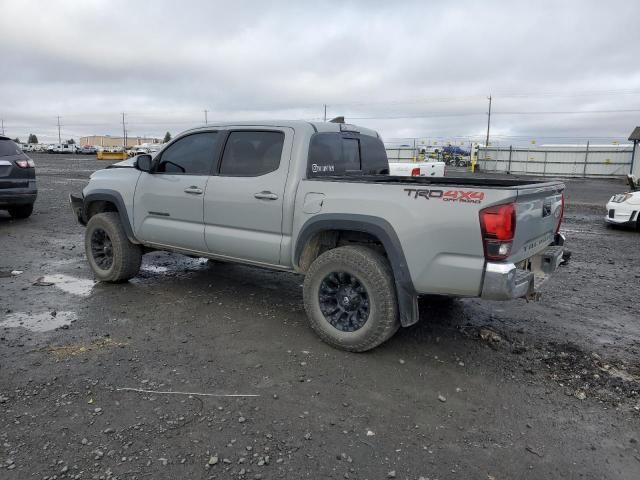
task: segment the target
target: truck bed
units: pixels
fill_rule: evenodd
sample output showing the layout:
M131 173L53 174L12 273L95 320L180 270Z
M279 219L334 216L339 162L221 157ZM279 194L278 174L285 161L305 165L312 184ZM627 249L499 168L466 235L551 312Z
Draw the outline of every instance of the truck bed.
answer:
M326 218L343 218L349 216L356 218L381 218L388 224L388 229L396 233L417 293L477 296L482 292L484 275L487 265L493 262L500 268L512 268L541 253L553 242L562 214L564 184L560 181L541 181L532 179L465 176L432 178L382 175L347 175L316 176L302 181L297 193L299 201L296 210ZM514 209L515 233L508 242L510 246L505 257L486 259L479 212L499 205L512 205ZM294 227L293 238L302 227L300 223ZM311 217L304 215L299 220L308 221Z
M506 188L504 189L531 186L537 186L542 187L556 185L564 185L559 181L553 181L542 182L537 180L525 179L504 179L473 177L456 177L452 176L444 177L416 177L381 175L357 175L328 176L320 176L306 179L312 181L353 182L362 183L382 183L386 184L393 183L412 185L444 185L461 186L479 188Z

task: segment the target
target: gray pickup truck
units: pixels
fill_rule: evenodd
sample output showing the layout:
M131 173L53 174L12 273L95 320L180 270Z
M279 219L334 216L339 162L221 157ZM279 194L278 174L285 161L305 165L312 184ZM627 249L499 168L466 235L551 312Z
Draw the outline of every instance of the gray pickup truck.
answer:
M418 296L428 294L475 297L504 300L528 296L562 262L564 238L558 233L564 211L564 184L557 182L444 177L440 178L390 176L384 145L376 131L343 123L278 122L231 123L190 130L179 135L154 156L142 155L93 173L81 196L70 196L73 213L86 228L85 245L87 259L98 280L109 282L123 282L138 274L143 253L159 250L304 274L303 300L310 324L323 340L338 348L358 352L372 349L390 338L401 327L418 322Z

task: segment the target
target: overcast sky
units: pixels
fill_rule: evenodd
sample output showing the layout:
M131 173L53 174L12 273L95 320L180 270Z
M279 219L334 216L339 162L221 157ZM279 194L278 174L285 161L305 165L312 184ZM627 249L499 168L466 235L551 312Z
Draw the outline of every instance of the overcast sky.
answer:
M56 1L0 0L0 112L6 134L24 139L32 131L43 141L57 141L56 115L61 117L63 139L89 134L122 134L121 113L125 111L129 136L174 133L204 123L204 108L210 121L271 118L322 119L324 103L328 105L328 116L345 115L348 121L377 129L387 141L408 137L465 141L486 135L488 95L493 95L492 140L504 144L535 141L549 143L624 140L640 120L640 2L636 1L402 1L223 1L128 1L100 0Z

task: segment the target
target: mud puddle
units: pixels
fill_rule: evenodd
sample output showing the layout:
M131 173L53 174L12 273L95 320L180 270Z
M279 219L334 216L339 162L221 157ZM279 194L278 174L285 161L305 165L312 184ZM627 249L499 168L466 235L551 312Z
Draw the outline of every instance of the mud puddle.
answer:
M77 313L70 311L50 311L38 313L24 312L12 312L5 315L4 319L0 320L0 327L5 328L24 328L33 332L47 332L64 326L68 326L77 320Z

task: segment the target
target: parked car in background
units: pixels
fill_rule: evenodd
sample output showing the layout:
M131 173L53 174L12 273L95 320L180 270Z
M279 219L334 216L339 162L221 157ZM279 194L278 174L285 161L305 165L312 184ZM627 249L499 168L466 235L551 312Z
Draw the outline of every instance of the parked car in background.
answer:
M640 186L637 179L634 176L628 175L631 191L612 196L606 206L607 210L607 214L604 219L608 224L613 225L627 226L634 227L640 231Z
M66 144L61 144L57 145L56 152L57 153L76 153L77 147L75 144L68 144L64 143Z
M85 145L80 147L76 150L76 153L81 154L96 154L97 152L97 148L93 146L89 145Z
M146 154L150 153L150 149L143 147L136 147L129 150L128 154L131 158L132 157L142 154Z
M165 144L157 143L147 143L133 147L129 152L129 156L131 157L143 154L149 154L153 155L159 151L163 148Z
M65 143L63 144L52 144L48 145L46 149L47 153L68 153L72 154L76 153L77 147L75 144L69 144Z
M446 165L444 162L434 161L432 162L389 162L390 175L400 176L429 177L444 177L446 172Z
M32 214L33 208L37 195L35 165L32 159L22 152L18 145L9 138L4 136L0 136L0 210L7 210L12 218L27 218Z

